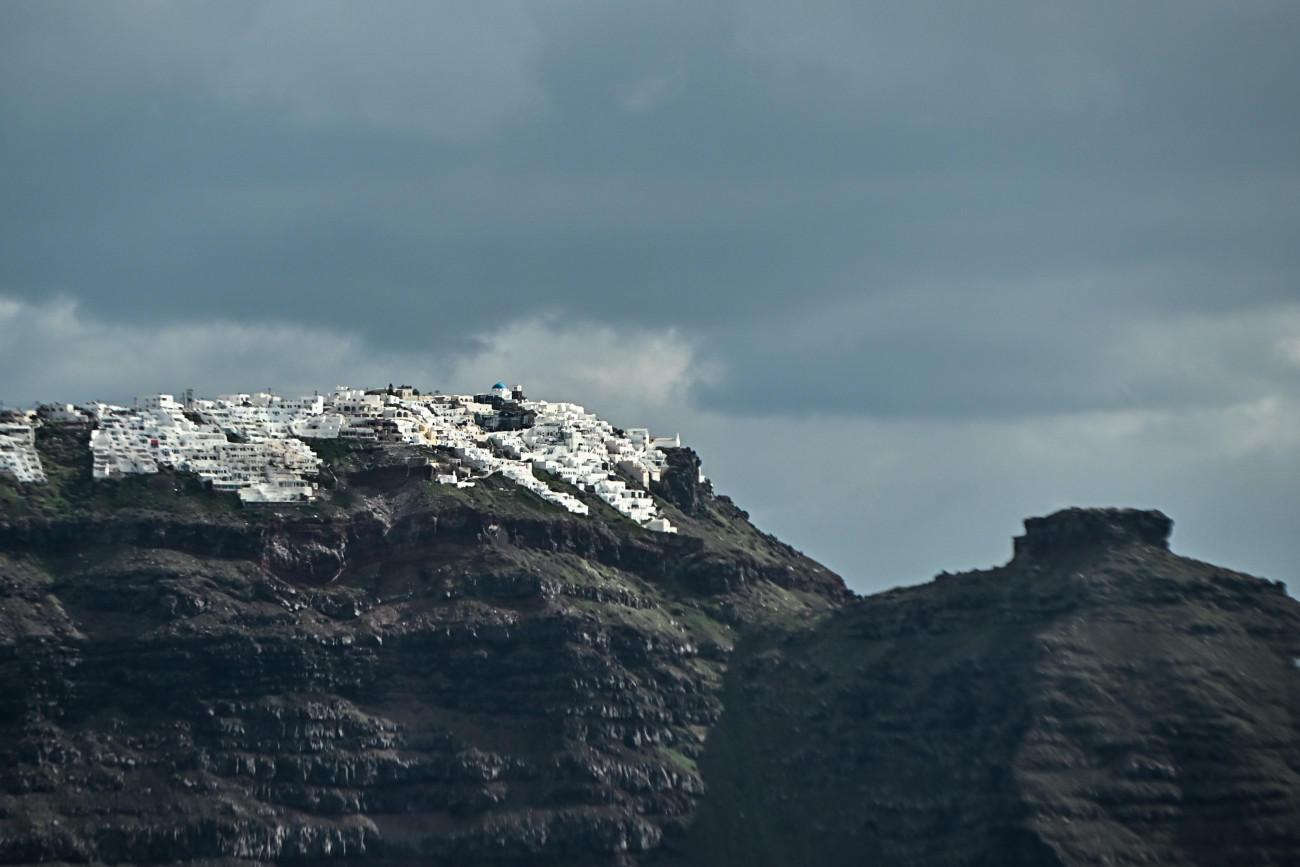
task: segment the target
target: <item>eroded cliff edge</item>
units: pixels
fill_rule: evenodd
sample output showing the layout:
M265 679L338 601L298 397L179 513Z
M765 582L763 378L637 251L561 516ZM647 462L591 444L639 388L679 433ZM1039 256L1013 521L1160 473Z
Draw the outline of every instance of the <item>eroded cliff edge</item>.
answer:
M430 482L436 454L393 449L335 454L329 496L317 505L244 508L177 473L90 483L75 431L47 432L41 445L52 482L48 489L8 485L0 541L0 861L143 863L190 861L311 862L360 859L375 863L621 863L633 861L683 832L703 792L695 761L721 710L721 677L738 635L753 623L805 618L850 598L838 577L750 525L746 515L699 480L694 454L676 451L659 500L681 533L650 533L590 497L591 517L574 516L497 477L464 489Z

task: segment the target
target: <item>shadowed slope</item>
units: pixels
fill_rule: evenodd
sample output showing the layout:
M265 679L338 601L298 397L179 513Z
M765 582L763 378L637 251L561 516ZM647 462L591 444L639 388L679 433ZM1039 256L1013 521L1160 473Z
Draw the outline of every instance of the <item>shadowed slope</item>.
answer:
M709 793L684 851L691 863L976 865L1132 863L1182 865L1296 864L1300 847L1300 606L1282 586L1173 555L1167 549L1168 519L1159 513L1127 510L1071 510L1028 522L1014 560L1003 568L939 578L930 584L869 597L828 616L815 628L745 641L726 679L725 712L700 762Z

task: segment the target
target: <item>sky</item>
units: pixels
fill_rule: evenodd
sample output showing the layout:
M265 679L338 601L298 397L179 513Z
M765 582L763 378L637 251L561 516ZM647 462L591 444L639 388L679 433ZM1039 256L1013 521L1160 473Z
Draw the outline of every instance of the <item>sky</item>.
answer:
M1175 519L1174 551L1300 586L1300 4L1289 2L987 0L653 2L338 2L85 2L0 0L0 399L6 406L272 389L281 394L401 382L452 393L521 382L530 397L579 402L617 424L683 435L714 482L764 528L835 570L863 594L1006 561L1023 519L1073 505L1159 508Z

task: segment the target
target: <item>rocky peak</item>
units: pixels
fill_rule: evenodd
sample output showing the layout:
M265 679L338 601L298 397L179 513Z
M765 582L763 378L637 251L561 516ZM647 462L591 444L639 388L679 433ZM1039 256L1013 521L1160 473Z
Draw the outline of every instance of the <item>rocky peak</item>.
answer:
M1014 539L1014 556L1016 560L1048 558L1082 550L1130 545L1147 545L1166 550L1173 523L1169 517L1157 510L1102 508L1069 508L1045 517L1028 518L1024 522L1025 534Z

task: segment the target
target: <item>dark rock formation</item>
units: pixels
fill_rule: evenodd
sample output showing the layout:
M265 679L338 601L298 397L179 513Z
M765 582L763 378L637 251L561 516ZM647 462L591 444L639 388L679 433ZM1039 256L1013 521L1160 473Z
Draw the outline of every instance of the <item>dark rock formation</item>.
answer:
M334 445L336 488L321 505L243 508L176 473L91 484L75 441L46 436L50 488L7 486L0 523L0 863L290 862L619 864L638 860L686 827L704 791L694 761L721 711L721 676L737 635L747 624L822 611L849 597L839 578L750 527L729 504L700 495L694 520L672 512L681 534L650 534L590 498L591 518L576 517L497 477L465 490L430 483L429 465L401 449Z
M674 448L663 450L669 460L660 480L652 485L652 492L676 506L682 513L696 518L702 513L704 500L712 495L711 483L700 479L701 460L691 448Z
M1170 520L1160 513L1125 510L1071 510L1027 522L1013 561L1003 568L941 577L933 583L865 598L830 615L814 629L773 633L742 642L727 676L723 714L699 763L709 792L690 837L675 848L685 863L805 864L1008 865L1154 864L1171 865L1296 865L1300 857L1300 607L1279 585L1173 555L1166 549Z
M1167 549L1173 521L1161 512L1130 509L1068 509L1046 517L1025 519L1025 535L1013 539L1015 556L1018 561L1041 557L1056 557L1080 549L1121 546L1131 544L1146 545Z
M1156 512L1076 509L1028 522L1011 564L854 601L836 576L749 524L744 513L700 481L695 453L676 449L655 493L679 535L649 533L590 497L591 516L578 518L497 477L465 490L429 482L445 454L328 443L327 496L315 505L245 508L177 473L92 484L81 431L45 431L40 442L52 484L44 488L0 481L0 863L717 864L1081 865L1086 864L1296 865L1300 841L1300 608L1278 585L1171 555L1168 518Z

